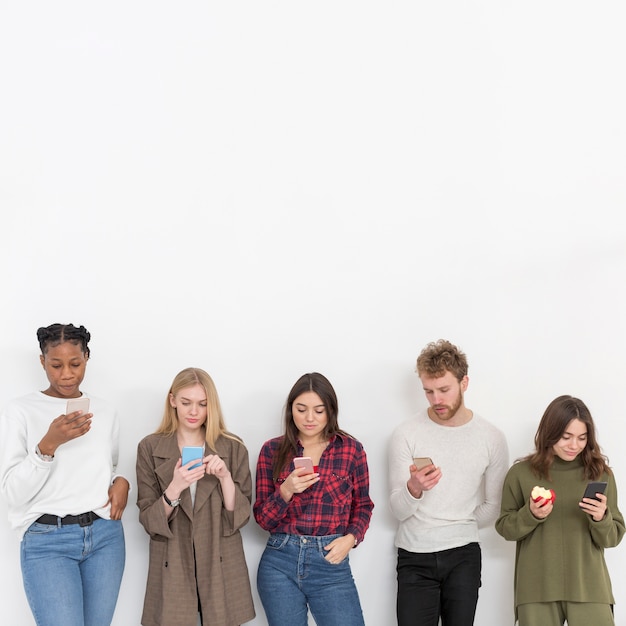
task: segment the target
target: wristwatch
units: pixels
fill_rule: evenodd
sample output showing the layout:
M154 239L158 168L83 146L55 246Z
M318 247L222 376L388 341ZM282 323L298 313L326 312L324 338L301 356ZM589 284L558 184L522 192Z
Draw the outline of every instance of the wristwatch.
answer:
M170 500L167 496L165 492L163 492L163 498L168 505L173 508L179 505L180 503L180 498L174 499L175 500Z

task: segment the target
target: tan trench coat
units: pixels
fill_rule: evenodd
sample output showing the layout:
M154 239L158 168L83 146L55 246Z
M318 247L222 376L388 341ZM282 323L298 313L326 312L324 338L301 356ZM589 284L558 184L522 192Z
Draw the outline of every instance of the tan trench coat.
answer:
M242 443L225 437L218 438L215 452L226 462L237 488L235 510L231 512L225 510L219 480L214 476L204 476L198 483L193 510L189 488L181 494L181 503L167 520L161 495L171 481L175 465L180 455L176 436L151 434L138 444L137 465L137 480L139 519L150 537L149 570L142 619L142 626L196 626L199 597L204 626L237 626L253 619L255 615L248 572L239 529L249 521L251 509L251 479L247 449ZM210 453L205 445L205 455Z

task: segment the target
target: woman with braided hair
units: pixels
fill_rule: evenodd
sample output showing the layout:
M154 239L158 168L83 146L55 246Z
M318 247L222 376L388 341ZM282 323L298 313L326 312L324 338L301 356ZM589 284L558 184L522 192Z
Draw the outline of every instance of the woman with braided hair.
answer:
M128 498L129 484L125 478L116 474L119 423L115 410L107 403L80 390L90 353L89 346L90 334L83 326L77 327L71 324L54 324L38 329L37 334L41 350L40 361L49 382L48 388L13 400L0 415L0 491L8 503L10 524L20 535L21 568L26 595L37 626L110 626L113 617L125 562L125 547L121 519ZM67 401L79 398L89 400L89 408L74 410Z

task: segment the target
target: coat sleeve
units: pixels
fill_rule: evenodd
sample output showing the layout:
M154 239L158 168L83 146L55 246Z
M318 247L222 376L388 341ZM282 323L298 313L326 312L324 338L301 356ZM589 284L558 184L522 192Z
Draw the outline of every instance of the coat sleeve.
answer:
M248 523L251 512L252 486L248 452L246 447L241 443L233 441L231 459L231 467L229 468L236 489L235 506L233 511L227 511L223 506L222 511L222 524L224 536L228 536L233 534Z
M160 536L170 539L174 536L170 528L170 522L177 515L178 511L174 510L168 519L163 505L161 488L156 474L152 447L148 439L143 439L138 446L136 466L137 482L137 504L140 510L139 520L146 531L151 537Z

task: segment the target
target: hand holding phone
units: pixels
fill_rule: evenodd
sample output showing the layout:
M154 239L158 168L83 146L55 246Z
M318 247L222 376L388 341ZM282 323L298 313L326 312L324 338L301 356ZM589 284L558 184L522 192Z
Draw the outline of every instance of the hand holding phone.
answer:
M92 414L89 413L90 399L84 396L76 398L68 398L66 404L65 414L59 416L51 422L47 432L39 443L39 450L45 456L54 456L55 451L59 446L84 435L91 429ZM78 415L73 415L78 411L82 412Z
M607 486L607 482L599 481L593 481L588 483L588 484L583 495L583 499L579 503L581 510L591 516L594 521L599 522L605 517L607 509L607 504L606 500L600 500L595 494L604 494ZM584 499L589 499L592 502L585 502Z
M425 491L429 491L435 487L441 479L442 473L440 468L436 467L430 457L414 457L412 465L409 466L409 478L407 482L407 487L411 495L415 498L420 498Z
M184 446L182 449L182 464L183 466L196 459L198 462L191 466L189 469L193 469L198 467L202 465L202 461L204 454L204 446Z
M313 473L314 469L311 457L294 457L294 465L296 469L302 467L306 469L304 475Z

